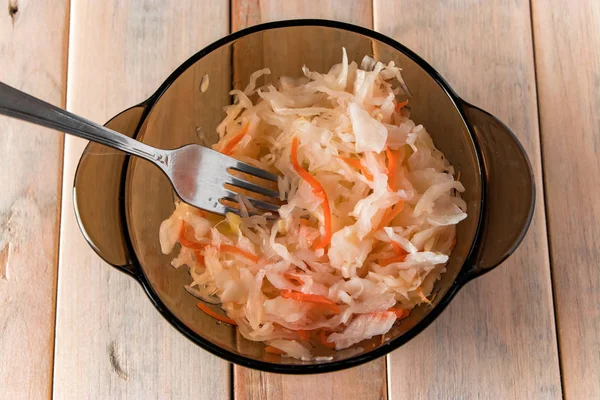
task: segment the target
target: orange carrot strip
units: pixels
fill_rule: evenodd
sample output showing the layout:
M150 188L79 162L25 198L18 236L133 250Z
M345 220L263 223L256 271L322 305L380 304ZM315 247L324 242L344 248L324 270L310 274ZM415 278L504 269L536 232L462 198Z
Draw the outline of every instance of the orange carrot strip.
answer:
M303 340L308 340L309 335L307 331L303 330L298 330L297 332L300 339Z
M372 181L373 181L373 176L368 170L360 161L361 160L353 159L348 157L336 156L339 159L343 161L349 165L355 168L360 170L367 180Z
M408 105L408 98L407 100L397 103L396 103L395 107L395 111L398 112L404 107L407 105Z
M193 208L192 211L199 216L204 217L206 217L206 212L197 208Z
M397 160L396 156L392 150L387 147L385 151L388 161L387 169L388 171L388 185L391 191L397 191L397 184L396 180L397 172Z
M300 165L297 158L297 151L299 142L297 137L292 138L291 161L295 170L313 189L313 193L324 201L322 203L324 215L324 228L325 232L320 241L316 246L315 249L325 248L329 243L333 233L331 223L331 211L328 199L325 191L319 181L317 180Z
M259 257L240 248L236 246L232 245L224 244L219 245L219 250L224 252L235 253L241 255L255 263L259 263Z
M294 137L292 141L291 156L291 161L294 168L297 173L313 188L313 192L317 197L324 198L324 190L319 182L299 164L297 157L297 151L299 143L298 138Z
M179 243L183 246L189 248L193 250L202 250L208 245L204 244L198 243L194 241L187 239L188 232L191 230L193 232L192 228L187 226L183 221L179 233Z
M333 234L332 230L331 221L331 211L329 203L326 195L322 204L324 211L324 222L325 232L319 243L315 247L315 249L322 249L326 247L330 242Z
M396 256L393 256L389 258L379 260L379 264L382 266L386 266L392 263L399 262L403 262L405 259L408 253L402 248L401 248L399 244L392 240L391 243L393 247L397 254Z
M391 308L386 311L393 312L395 313L397 319L401 319L407 317L410 313L410 311L405 309L397 308Z
M264 347L265 352L272 354L281 355L287 354L282 350L273 346L268 345Z
M300 292L294 292L291 290L281 290L281 297L286 298L293 299L297 301L302 301L316 303L324 305L334 313L339 315L340 310L336 303L324 296L312 294L308 294Z
M224 316L214 311L209 307L205 304L201 302L200 302L196 304L198 308L208 315L222 322L227 323L231 325L237 325L237 323L232 319L226 316Z
M304 218L300 218L299 220L299 224L305 226L310 226L311 224L309 220Z
M304 281L300 278L292 274L288 273L285 273L283 274L285 278L299 285L303 285L304 283Z
M392 263L398 262L402 262L405 260L406 256L406 254L402 255L400 255L380 260L379 263L382 267L386 266Z
M205 264L204 260L204 256L201 251L195 249L194 254L197 262L201 264Z
M322 344L327 347L332 349L335 348L335 344L331 342L327 341L327 333L325 329L322 329L319 334L319 337Z
M391 243L392 246L398 255L399 254L405 253L404 249L396 242L392 240Z
M386 212L379 225L377 229L378 230L382 229L384 227L388 226L397 215L403 210L404 206L404 201L400 200L402 201L399 202L387 211Z
M246 123L242 128L239 133L230 140L225 146L221 152L226 155L230 155L233 151L238 143L243 139L247 132L249 127L249 123Z
M192 227L187 227L185 223L182 223L179 236L179 241L182 246L189 248L197 252L205 249L210 244L203 244L187 239L187 231L193 231ZM259 257L253 254L241 249L233 245L223 244L217 247L222 252L234 253L239 254L247 258L255 263L259 263ZM202 261L204 258L202 255ZM198 257L198 254L195 255Z

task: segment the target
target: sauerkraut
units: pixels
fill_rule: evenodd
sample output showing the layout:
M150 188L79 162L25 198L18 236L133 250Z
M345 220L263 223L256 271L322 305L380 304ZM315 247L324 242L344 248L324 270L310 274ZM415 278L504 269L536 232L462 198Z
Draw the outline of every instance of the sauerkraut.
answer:
M360 65L349 61L344 48L342 61L324 74L303 67L300 78L282 77L275 82L257 88L257 80L271 71L267 68L254 72L245 90L232 90L235 102L225 108L226 116L216 130L220 139L212 148L279 175L278 189L283 203L277 215L262 212L243 196L239 197L239 215L228 213L225 218L208 214L181 202L160 228L161 250L169 255L179 242L178 256L171 262L173 267L188 266L192 281L184 289L200 299L199 308L224 323L235 324L246 339L266 343L265 351L301 359L314 359L320 346L341 350L374 336L386 334L398 319L406 317L417 304L429 302L433 285L443 272L456 240L456 225L467 216L466 204L459 195L465 188L454 177L454 169L434 144L426 129L409 118L408 97L399 67L390 62L386 64L365 56Z

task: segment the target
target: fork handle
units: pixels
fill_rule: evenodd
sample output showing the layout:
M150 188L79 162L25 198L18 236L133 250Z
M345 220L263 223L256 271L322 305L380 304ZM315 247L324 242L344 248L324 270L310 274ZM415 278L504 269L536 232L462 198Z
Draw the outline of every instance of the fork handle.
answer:
M19 119L67 133L123 151L146 159L160 166L164 163L167 152L150 146L64 110L26 93L0 82L0 114Z

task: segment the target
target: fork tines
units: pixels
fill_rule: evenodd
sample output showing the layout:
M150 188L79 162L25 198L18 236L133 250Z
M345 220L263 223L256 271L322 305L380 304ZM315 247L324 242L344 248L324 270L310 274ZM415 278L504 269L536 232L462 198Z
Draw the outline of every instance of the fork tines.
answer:
M279 191L260 185L262 184L277 183L278 179L277 175L268 172L245 163L236 160L234 164L229 167L227 177L223 183L224 189L223 195L220 200L221 204L225 205L229 212L239 213L239 209L231 207L234 205L239 205L239 195L244 196L253 207L267 211L275 212L280 208ZM234 171L242 174L233 175ZM262 180L266 182L259 182Z

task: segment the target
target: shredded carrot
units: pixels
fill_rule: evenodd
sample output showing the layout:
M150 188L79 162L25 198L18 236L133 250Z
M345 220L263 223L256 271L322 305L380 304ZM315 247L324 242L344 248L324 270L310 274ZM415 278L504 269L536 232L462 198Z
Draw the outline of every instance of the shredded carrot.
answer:
M332 348L331 349L335 348L335 344L327 340L327 333L325 329L322 329L319 334L319 337L322 344L328 348Z
M299 143L298 138L294 137L292 141L291 156L291 161L294 168L297 173L305 180L306 180L313 189L314 194L322 199L326 197L324 194L324 190L320 183L301 166L298 161L297 156L297 151Z
M295 292L291 290L281 290L281 296L284 298L293 299L297 301L302 301L316 303L320 304L324 306L335 314L339 314L340 310L337 304L328 298L324 296L312 294L308 294L300 292Z
M194 253L195 257L197 262L201 264L205 264L204 257L204 256L200 250L195 250Z
M209 307L205 304L201 302L197 303L198 308L208 315L222 322L232 325L237 325L237 323L232 319L226 316L224 316L214 311Z
M394 312L394 315L395 313L397 319L401 319L407 317L410 313L410 311L405 309L397 308L391 308L386 311L390 312Z
M240 248L236 246L226 244L222 244L219 246L219 250L224 252L235 253L241 255L255 263L259 263L259 257Z
M300 278L299 277L289 273L284 273L284 277L289 280L293 282L298 285L303 285L304 283L304 281Z
M378 227L377 230L379 230L389 225L398 214L403 210L404 206L404 201L401 200L401 201L388 210L387 210Z
M203 263L204 258L201 254L200 251L205 249L210 244L204 244L200 243L187 239L188 232L191 231L193 232L193 228L189 227L184 223L182 223L179 236L179 241L182 246L189 248L195 251L195 254L198 261L202 260ZM255 263L259 263L259 257L240 248L236 246L226 244L222 244L217 247L220 251L230 253L235 253L243 256Z
M307 331L305 330L298 330L297 332L300 339L303 340L308 340L309 335Z
M310 226L311 224L309 220L304 218L300 218L299 220L299 224L305 226Z
M297 157L297 151L299 142L297 137L294 137L292 141L291 156L291 161L295 170L313 189L314 194L322 199L322 203L324 215L324 228L325 232L320 241L315 248L318 249L325 248L329 243L333 233L331 223L331 211L327 195L321 184L299 164Z
M393 247L397 254L405 253L404 249L396 242L392 240L391 243L392 247Z
M379 263L382 266L386 266L392 263L401 262L405 261L406 255L405 253L404 255L400 255L380 260Z
M373 181L373 176L366 167L362 164L360 160L347 157L339 156L335 156L339 159L343 161L349 165L355 168L360 170L367 180L372 181Z
M396 177L398 165L397 167L397 158L393 151L387 147L385 151L388 161L387 169L388 171L387 176L388 174L388 185L391 191L397 191L397 181Z
M193 235L193 228L189 227L183 221L179 233L179 241L182 246L189 248L193 250L202 250L208 245L204 244L198 243L187 238L189 234Z
M407 105L408 105L408 98L407 100L397 103L396 103L395 107L395 111L398 112L404 107Z
M233 151L237 145L243 138L246 134L248 130L249 127L249 123L246 123L242 128L239 133L230 140L224 147L222 151L222 153L226 155L230 155Z
M206 217L207 214L204 211L197 208L193 208L193 212L199 216L204 217Z
M282 350L273 346L268 345L264 347L265 352L272 354L281 355L287 354Z
M325 198L323 202L324 220L324 224L325 232L319 243L315 247L315 249L322 249L326 247L330 242L333 234L332 230L331 221L331 211L328 199L325 194Z
M406 256L408 253L402 248L401 248L399 244L394 241L390 241L396 253L396 256L394 256L384 259L379 260L379 264L382 266L386 266L392 263L398 262L402 262L405 260Z

